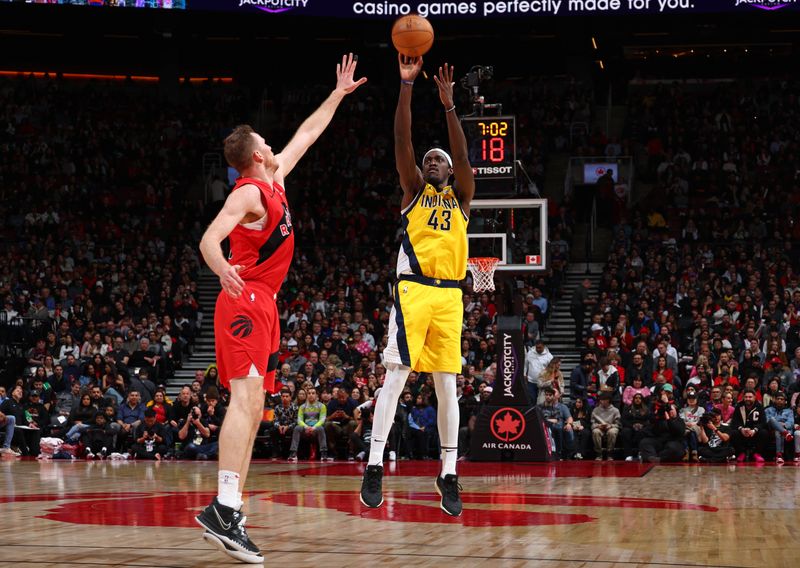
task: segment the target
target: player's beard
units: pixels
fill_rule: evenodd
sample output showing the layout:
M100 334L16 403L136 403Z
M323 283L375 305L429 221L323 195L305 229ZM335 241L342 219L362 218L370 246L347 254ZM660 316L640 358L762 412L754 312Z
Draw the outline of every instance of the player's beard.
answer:
M424 181L438 189L440 188L440 185L444 185L444 183L448 180L438 171L434 173L432 172L426 172L423 176Z

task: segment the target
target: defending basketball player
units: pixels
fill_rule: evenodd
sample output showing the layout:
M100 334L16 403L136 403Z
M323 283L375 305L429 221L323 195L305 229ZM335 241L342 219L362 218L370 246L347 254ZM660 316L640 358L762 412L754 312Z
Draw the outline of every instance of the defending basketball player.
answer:
M441 507L448 515L459 516L462 510L456 467L459 417L456 389L456 374L461 371L460 344L463 314L462 295L459 282L465 277L467 261L467 227L470 204L475 192L473 172L468 159L467 143L453 103L453 67L445 64L435 78L446 119L452 158L444 149L432 148L424 156L421 170L417 167L411 136L411 103L413 82L422 70L422 59L399 55L401 83L394 128L396 165L403 191L402 216L405 232L398 258L396 284L394 290L395 301L390 318L389 341L384 353L388 371L374 414L372 440L368 464L362 481L361 502L370 508L382 505L383 454L388 434L394 419L396 405L411 369L433 374L439 406L437 416L441 447L442 469L434 484L441 497ZM456 181L450 185L453 174Z
M285 190L285 181L300 159L326 128L343 98L357 89L367 78L354 80L357 57L348 54L337 67L337 84L332 93L312 115L306 119L281 153L275 154L263 138L248 126L238 126L225 140L224 151L226 159L241 175L219 214L209 226L200 243L200 250L208 266L219 276L222 289L216 305L214 321L217 362L221 381L231 392L229 408L219 436L218 496L195 519L206 529L204 539L241 562L262 563L264 559L258 547L250 540L244 525L242 492L249 468L254 440L261 421L266 392L273 389L279 344L279 325L276 295L289 270L294 248L294 236ZM230 257L224 258L220 244L226 237L230 238Z

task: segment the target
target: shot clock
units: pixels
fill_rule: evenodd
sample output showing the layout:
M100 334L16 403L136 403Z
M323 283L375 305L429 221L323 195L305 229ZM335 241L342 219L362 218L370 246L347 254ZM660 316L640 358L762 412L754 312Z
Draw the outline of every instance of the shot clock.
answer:
M461 118L462 127L465 133L469 150L469 158L475 177L477 194L498 197L505 194L515 194L516 159L515 116L466 116Z

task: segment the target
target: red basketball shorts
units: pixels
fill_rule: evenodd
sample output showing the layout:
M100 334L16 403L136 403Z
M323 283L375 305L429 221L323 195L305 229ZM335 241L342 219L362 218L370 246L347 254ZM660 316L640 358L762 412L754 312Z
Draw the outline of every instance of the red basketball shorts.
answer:
M217 363L221 384L230 390L230 380L256 375L264 377L264 390L271 393L274 388L275 373L280 335L280 325L274 292L268 286L254 282L246 282L242 295L238 298L233 298L224 291L220 292L216 303L214 320L215 340Z

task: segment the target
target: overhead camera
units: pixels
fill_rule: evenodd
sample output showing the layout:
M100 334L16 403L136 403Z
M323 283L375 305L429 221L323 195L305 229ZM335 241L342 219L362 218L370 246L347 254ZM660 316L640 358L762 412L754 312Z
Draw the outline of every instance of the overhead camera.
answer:
M493 110L499 115L502 114L502 104L498 103L489 104L485 102L484 98L480 93L480 86L483 82L491 80L494 75L494 70L493 66L487 66L477 65L472 67L468 73L461 79L460 84L464 89L470 91L473 110L473 115L483 115L487 108Z
M493 78L494 72L493 66L482 66L478 65L472 67L468 73L461 80L461 86L466 89L473 89L479 87L483 81L491 80Z

